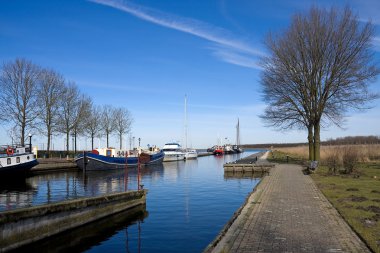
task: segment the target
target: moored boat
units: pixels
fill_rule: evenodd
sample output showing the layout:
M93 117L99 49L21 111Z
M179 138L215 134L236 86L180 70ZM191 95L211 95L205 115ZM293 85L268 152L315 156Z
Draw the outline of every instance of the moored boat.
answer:
M3 146L0 148L3 152L0 152L0 174L13 175L17 175L24 174L32 168L38 164L38 162L33 154L30 150L31 146L30 144L29 148L17 146Z
M136 167L140 162L140 165L145 166L162 163L165 154L161 151L151 151L139 150L133 151L119 150L112 148L105 148L103 149L96 149L91 152L80 154L75 160L78 167L83 170L84 168L89 171L96 170L102 170L119 169L129 167ZM85 155L85 161L83 159Z
M233 146L229 144L225 144L223 148L224 149L224 153L226 154L230 154L235 153L232 147Z
M219 146L216 146L213 153L215 153L213 154L219 156L224 154L224 150L223 147Z
M163 161L174 161L185 160L185 153L182 149L180 144L175 142L171 143L166 143L162 149L163 153L164 151L165 156Z
M198 155L197 151L194 149L186 149L185 152L185 158L186 160L193 159L197 159Z
M233 148L233 150L237 153L242 153L244 150L240 147L238 145L234 145Z

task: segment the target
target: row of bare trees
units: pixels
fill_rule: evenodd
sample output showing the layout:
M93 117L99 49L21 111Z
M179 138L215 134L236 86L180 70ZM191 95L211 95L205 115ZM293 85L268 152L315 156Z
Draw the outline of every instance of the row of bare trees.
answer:
M380 136L348 136L346 137L341 137L334 139L329 139L327 140L322 144L327 145L357 145L364 144L362 145L371 144L380 144Z
M43 68L25 59L17 59L3 64L0 80L0 107L3 108L3 112L0 116L0 123L6 125L15 130L16 135L19 140L21 145L25 145L26 133L32 131L36 130L43 136L47 137L47 151L49 155L51 147L51 136L59 134L64 134L66 141L66 151L69 152L69 145L70 135L74 137L75 143L75 152L77 149L76 141L78 136L87 136L91 138L92 146L92 150L94 147L94 138L99 137L106 136L107 140L107 146L109 146L109 135L116 133L119 139L121 149L123 135L130 131L132 122L132 117L129 111L125 108L115 108L110 105L97 106L93 104L92 99L81 92L75 82L65 80L63 76L55 71L50 69Z
M344 118L351 109L358 110L369 109L368 104L379 96L369 91L369 83L373 82L380 71L378 66L374 61L373 41L375 32L372 22L361 23L348 7L343 10L335 9L326 10L313 7L308 14L296 14L292 19L290 27L280 35L269 35L266 41L269 55L262 60L263 71L261 81L263 88L264 100L268 105L262 117L268 125L284 130L293 129L306 129L308 133L309 153L309 160L320 160L320 134L321 128L334 124L340 128L344 124Z

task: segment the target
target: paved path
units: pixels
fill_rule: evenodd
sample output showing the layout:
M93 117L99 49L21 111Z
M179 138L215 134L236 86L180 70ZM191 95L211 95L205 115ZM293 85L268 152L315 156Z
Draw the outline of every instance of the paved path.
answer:
M270 175L265 177L251 196L241 213L217 245L212 252L296 252L370 252L365 245L350 228L323 195L309 176L303 174L301 166L284 164L271 169Z

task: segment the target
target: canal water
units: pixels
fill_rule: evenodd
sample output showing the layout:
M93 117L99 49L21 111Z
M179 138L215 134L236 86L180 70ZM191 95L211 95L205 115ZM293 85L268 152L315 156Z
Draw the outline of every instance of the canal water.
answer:
M217 235L234 213L243 203L248 195L261 179L250 176L224 176L223 164L253 154L259 151L247 151L241 154L234 154L217 157L212 156L200 157L196 160L168 162L158 166L143 168L141 172L141 183L144 189L148 189L146 208L137 208L133 217L128 219L124 213L107 218L95 223L68 232L63 235L56 236L27 247L28 251L48 252L61 251L88 252L201 252ZM128 189L137 189L137 174L135 169L103 172L89 172L84 175L80 172L59 172L37 175L14 182L0 182L0 211L54 202L86 196L94 196L112 192L119 192Z

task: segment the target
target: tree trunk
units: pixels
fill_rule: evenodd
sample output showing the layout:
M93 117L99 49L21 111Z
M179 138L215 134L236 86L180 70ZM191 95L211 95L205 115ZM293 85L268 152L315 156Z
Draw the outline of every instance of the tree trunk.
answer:
M314 128L314 160L319 161L320 159L320 121L319 121L315 123Z
M109 134L107 131L106 136L107 147L106 145L107 149L109 146Z
M314 160L314 149L313 132L313 127L311 124L308 128L308 137L309 153L309 160L312 161Z
M121 150L122 148L122 134L119 134L119 140L120 144L119 145Z
M77 134L75 131L74 136L74 143L75 141L74 146L74 157L77 152Z
M50 136L51 138L51 133L50 128L48 128L47 135L47 155L49 159L50 157L50 143L51 139Z
M92 146L91 150L94 150L94 136L92 133L91 138L91 148Z
M21 146L24 146L25 144L25 124L23 123L21 127Z
M69 132L67 132L66 135L66 155L69 155Z

